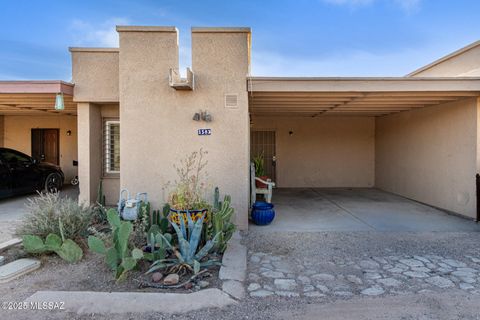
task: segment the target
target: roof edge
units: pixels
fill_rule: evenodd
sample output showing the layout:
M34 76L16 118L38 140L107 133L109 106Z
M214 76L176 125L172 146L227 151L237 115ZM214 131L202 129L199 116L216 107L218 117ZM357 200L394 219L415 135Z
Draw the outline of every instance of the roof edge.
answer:
M67 82L60 80L28 80L26 81L0 81L0 93L21 93L25 94L48 93L63 93L67 95L73 95L74 85L73 83Z
M113 52L119 52L119 48L115 48L97 47L70 47L67 49L71 52L106 52L104 53Z
M119 25L117 26L116 27L116 31L119 32L167 32L178 33L178 29L174 26L125 26Z
M251 28L247 27L192 27L191 30L192 33L251 33Z
M279 77L257 76L249 76L246 80L259 81L451 81L474 80L480 80L480 77L417 77L413 78L407 77Z
M408 74L404 77L411 77L435 66L450 59L460 55L480 45L480 40L478 40L449 54L446 55L420 68L419 68Z

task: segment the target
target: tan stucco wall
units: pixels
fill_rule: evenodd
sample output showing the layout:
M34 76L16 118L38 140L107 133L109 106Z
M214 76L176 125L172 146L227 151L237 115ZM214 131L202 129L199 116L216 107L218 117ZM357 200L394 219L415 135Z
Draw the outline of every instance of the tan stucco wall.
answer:
M377 118L376 123L376 186L380 188L406 197L473 218L476 212L475 176L477 167L477 106L476 99L470 99Z
M178 68L178 39L176 31L170 29L132 32L120 29L120 107L121 129L121 186L129 188L132 193L147 191L154 207L159 207L166 199L161 187L177 178L173 165L190 153L201 148L209 152L207 169L212 187L219 186L222 193L230 193L236 213L236 222L242 229L247 227L249 187L249 153L248 146L249 126L247 93L245 80L249 70L249 42L250 34L245 32L192 32L192 66L195 76L195 91L177 91L169 86L168 81L169 68ZM206 109L213 115L213 122L209 123L192 121L192 116L201 109ZM224 96L227 92L238 94L238 109L228 109L224 107ZM198 128L212 128L212 136L197 136Z
M373 117L338 117L334 116L313 118L307 117L254 117L252 130L274 130L276 134L276 150L277 162L276 169L277 181L275 181L279 187L372 187L374 183L374 153L375 121ZM292 136L288 133L292 131Z
M119 114L118 105L100 105L89 103L78 103L78 127L81 134L78 142L79 158L79 168L80 192L79 201L89 203L97 200L98 188L101 179L103 179L103 189L107 205L114 205L118 202L119 184L119 177L103 177L103 145L102 141L103 129L103 118L117 118Z
M60 165L65 175L65 182L69 183L72 178L77 175L77 167L73 167L73 160L77 160L77 120L75 116L4 116L4 130L5 134L4 141L4 147L15 149L26 154L31 155L31 128L59 128L60 152ZM66 131L71 130L71 136L67 136Z
M476 77L480 76L480 45L478 42L475 46L465 51L451 57L437 63L411 76L415 77Z
M83 102L119 102L118 82L119 62L119 56L118 49L91 49L71 48L72 58L72 80L75 85L74 92L74 101Z

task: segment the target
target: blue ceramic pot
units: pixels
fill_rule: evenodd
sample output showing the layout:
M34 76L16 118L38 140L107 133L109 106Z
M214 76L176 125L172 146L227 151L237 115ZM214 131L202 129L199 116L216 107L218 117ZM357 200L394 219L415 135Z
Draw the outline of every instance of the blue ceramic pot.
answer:
M253 204L252 209L251 217L253 221L256 225L266 225L270 224L273 220L275 216L274 204L263 202L258 201Z

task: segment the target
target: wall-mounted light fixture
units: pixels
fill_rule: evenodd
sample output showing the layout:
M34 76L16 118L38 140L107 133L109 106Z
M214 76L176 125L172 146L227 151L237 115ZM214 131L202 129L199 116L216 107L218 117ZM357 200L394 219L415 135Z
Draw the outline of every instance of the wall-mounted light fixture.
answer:
M207 122L211 122L212 120L212 116L207 111L203 111L201 114L201 117L203 121Z
M291 136L295 133L293 131L289 131L289 135Z
M71 130L67 130L66 134L67 136L71 136L72 135L72 131Z
M198 113L195 113L192 119L195 121L199 121L201 120L201 116L200 113L196 112Z
M212 115L205 110L206 111L202 111L195 113L192 119L195 121L200 121L211 122L213 119Z
M56 94L55 105L55 110L64 110L64 100L63 93L58 93Z

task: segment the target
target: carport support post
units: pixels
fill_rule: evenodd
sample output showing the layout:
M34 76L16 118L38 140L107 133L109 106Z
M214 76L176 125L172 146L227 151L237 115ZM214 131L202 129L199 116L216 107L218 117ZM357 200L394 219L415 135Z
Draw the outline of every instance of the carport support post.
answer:
M99 106L92 103L78 103L78 114L77 118L78 124L78 165L79 187L80 191L79 198L79 202L89 204L96 200L97 189L101 178L102 168L102 124L101 111Z

